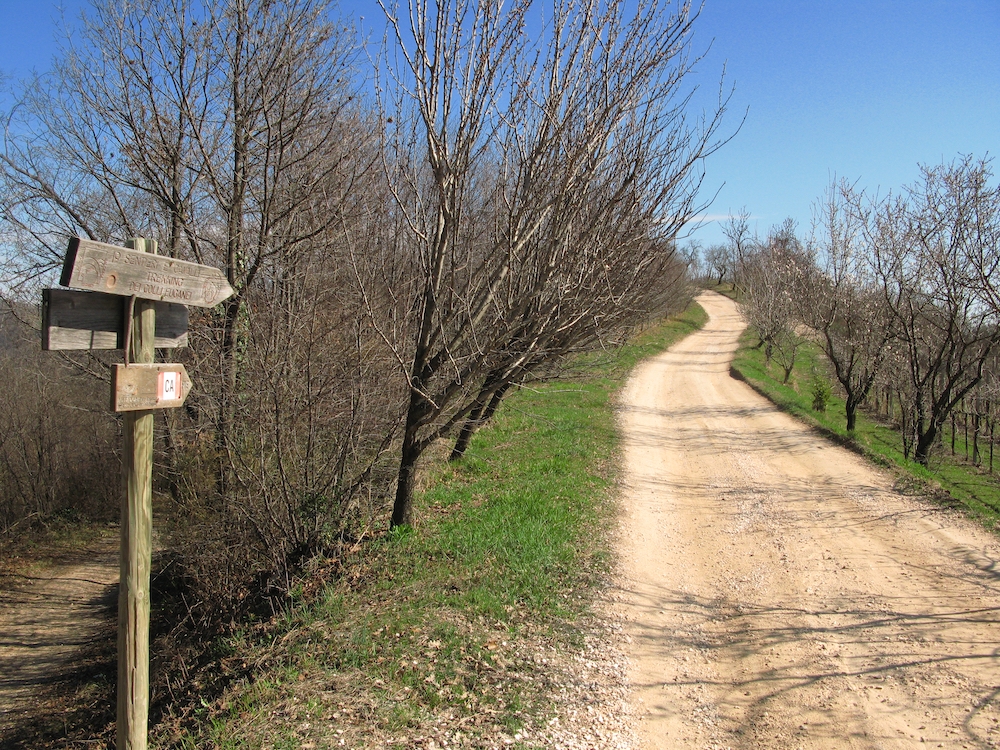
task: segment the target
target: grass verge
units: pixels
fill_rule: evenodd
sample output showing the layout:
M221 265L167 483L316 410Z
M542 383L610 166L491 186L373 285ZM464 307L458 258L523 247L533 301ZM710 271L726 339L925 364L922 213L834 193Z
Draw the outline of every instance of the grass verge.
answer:
M898 473L897 486L931 496L938 501L961 506L986 527L995 531L1000 527L1000 485L995 477L974 466L951 456L947 450L940 449L933 455L929 468L903 457L901 434L896 427L859 410L855 433L846 431L845 405L837 390L824 354L816 344L808 342L803 345L788 385L782 382L783 374L775 363L766 367L763 350L756 347L758 338L749 330L743 334L732 368L735 374L785 411L812 425L827 435L881 465L894 468ZM812 384L815 377L823 378L830 386L831 394L825 411L819 412L812 408ZM950 442L950 433L945 435L945 442Z
M440 455L422 467L423 479L416 501L417 527L388 533L355 551L335 580L318 587L323 565L302 585L300 601L272 621L243 629L218 644L218 666L235 677L222 697L172 711L154 731L153 748L246 748L543 746L540 733L553 711L560 659L580 645L581 631L595 588L610 566L617 441L613 399L633 365L704 325L707 315L695 303L679 317L647 331L619 350L585 358L570 378L524 388L506 400L492 423L478 433L464 460L449 465Z

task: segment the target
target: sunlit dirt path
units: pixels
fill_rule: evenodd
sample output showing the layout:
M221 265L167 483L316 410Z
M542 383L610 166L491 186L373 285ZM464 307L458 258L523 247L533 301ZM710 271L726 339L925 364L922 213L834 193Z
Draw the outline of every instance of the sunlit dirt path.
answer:
M729 364L743 325L730 299L708 292L699 299L711 317L705 329L637 369L622 398L627 473L620 596L630 638L632 704L643 748L1000 748L1000 547L997 539L954 514L893 492L891 476L803 427L729 375Z

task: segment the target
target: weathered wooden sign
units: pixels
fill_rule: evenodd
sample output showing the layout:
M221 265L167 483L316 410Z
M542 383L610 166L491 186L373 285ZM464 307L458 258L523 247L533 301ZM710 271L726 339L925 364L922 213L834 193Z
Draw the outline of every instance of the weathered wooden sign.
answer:
M181 406L189 393L192 385L185 368L182 364L133 364L127 365L115 364L112 373L112 409L117 412L140 411L162 408L172 408Z
M57 289L44 289L42 299L42 349L46 351L67 350L89 350L122 349L125 344L128 297L97 292ZM175 348L188 346L188 311L187 306L164 302L155 302L155 348Z
M80 238L71 238L59 284L69 287L201 307L212 307L234 294L224 274L216 268Z
M125 364L113 366L111 408L122 415L123 448L122 463L125 491L122 503L118 638L117 748L140 750L147 748L150 586L152 506L153 409L180 407L193 386L182 364L154 364L155 348L187 345L187 305L211 307L234 294L224 274L218 269L156 255L156 241L139 238L129 239L127 248L73 238L70 242L59 284L89 291L43 290L43 349L125 349Z

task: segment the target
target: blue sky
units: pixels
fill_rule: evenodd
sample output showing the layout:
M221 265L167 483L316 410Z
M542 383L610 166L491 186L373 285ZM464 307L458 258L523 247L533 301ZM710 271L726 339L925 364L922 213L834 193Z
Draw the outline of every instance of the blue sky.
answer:
M734 129L746 110L746 122L730 143L706 162L705 199L719 193L706 213L709 220L692 237L707 245L723 239L716 218L746 207L759 233L791 216L804 236L809 230L812 206L834 176L844 177L869 190L895 190L917 179L919 163L938 164L963 154L1000 155L1000 0L885 0L825 2L810 0L707 0L695 27L696 50L710 49L692 79L709 101L715 95L723 65L735 90L726 127ZM47 67L52 56L60 5L71 18L85 5L84 0L0 0L0 70L16 78ZM381 14L373 0L341 0L344 15L365 15L368 27Z
M963 154L1000 155L1000 2L996 0L918 0L815 2L708 0L697 25L696 39L715 42L701 69L707 79L726 62L727 76L736 86L732 110L748 110L747 120L732 142L707 162L706 189L720 191L708 214L721 216L745 206L761 234L787 217L797 220L802 236L809 232L812 206L835 175L873 191L896 190L920 177L918 164L939 164ZM693 236L707 244L722 240L719 228L713 221Z

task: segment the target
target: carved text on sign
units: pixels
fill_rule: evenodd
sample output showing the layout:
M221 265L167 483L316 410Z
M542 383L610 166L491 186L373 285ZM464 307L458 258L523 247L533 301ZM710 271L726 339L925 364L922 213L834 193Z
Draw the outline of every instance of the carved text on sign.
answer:
M60 282L64 286L201 307L212 307L232 295L233 291L224 274L218 269L212 267L74 237L70 242Z

